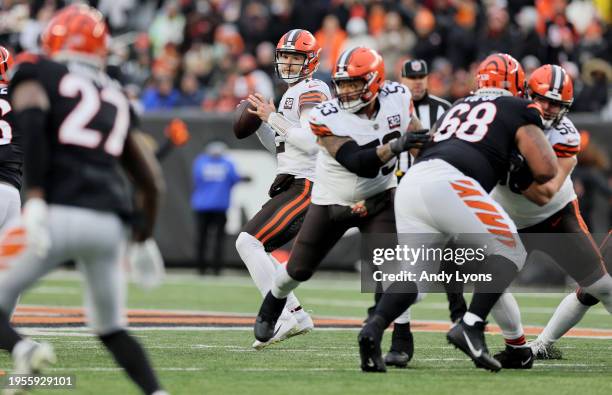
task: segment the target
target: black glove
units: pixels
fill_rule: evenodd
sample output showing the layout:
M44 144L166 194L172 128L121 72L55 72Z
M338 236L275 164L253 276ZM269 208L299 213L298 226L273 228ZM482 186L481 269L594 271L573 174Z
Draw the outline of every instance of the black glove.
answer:
M534 180L533 175L524 157L516 151L511 153L510 158L510 167L508 177L508 185L511 191L520 194L524 190L528 188Z
M409 150L413 148L421 148L430 139L429 130L423 129L411 132L407 132L397 139L393 140L389 144L391 151L396 155Z

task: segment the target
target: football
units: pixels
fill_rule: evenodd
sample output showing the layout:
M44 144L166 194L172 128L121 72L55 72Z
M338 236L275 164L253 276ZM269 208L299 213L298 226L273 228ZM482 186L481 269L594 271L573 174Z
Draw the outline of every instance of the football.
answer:
M261 125L262 121L258 116L250 113L247 109L255 109L247 100L243 100L237 107L234 114L233 125L233 129L235 136L239 139L243 139L255 133Z

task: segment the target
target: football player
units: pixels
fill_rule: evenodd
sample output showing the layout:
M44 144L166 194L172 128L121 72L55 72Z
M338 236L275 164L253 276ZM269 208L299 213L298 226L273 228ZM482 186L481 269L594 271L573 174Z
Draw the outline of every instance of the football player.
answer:
M5 47L0 46L0 203L0 234L20 218L21 208L20 192L22 179L23 153L21 135L15 123L14 116L9 98L9 73L14 59ZM6 306L7 315L11 316L18 298ZM0 259L4 259L5 250L0 252Z
M288 89L282 97L277 111L272 101L259 94L249 96L248 100L256 109L250 111L260 117L263 122L257 134L263 145L277 157L277 175L269 191L270 198L261 209L243 228L236 241L236 248L257 287L264 296L271 289L276 273L280 265L270 253L293 239L299 230L309 206L314 178L314 168L317 151L316 138L310 131L307 120L312 107L331 97L328 86L322 81L311 78L319 64L321 50L312 33L302 29L294 29L283 35L277 44L275 65L277 75L288 84ZM278 322L274 338L266 342L255 341L253 347L258 350L292 336L307 333L314 328L313 321L295 296L291 293L284 313Z
M382 57L374 50L362 47L346 50L338 59L332 78L337 98L319 104L310 114L310 127L322 147L316 161L316 182L313 189L312 202L296 240L287 266L278 271L273 285L263 301L256 320L254 331L256 339L267 342L273 335L276 322L284 308L289 294L303 282L309 279L325 256L349 228L356 227L363 233L396 233L393 206L393 196L397 181L394 172L397 154L419 146L429 139L426 133L409 133L422 128L415 115L409 90L403 85L393 82L384 82L385 71Z
M493 311L493 316L501 327L506 341L506 349L495 356L505 368L530 368L532 359L532 350L536 357L559 357L558 351L551 349L552 344L580 320L589 307L601 299L610 312L611 308L612 281L605 268L599 249L593 240L581 215L570 175L577 162L576 156L580 148L580 135L571 121L566 115L573 101L573 88L571 78L562 67L555 65L544 65L534 71L528 80L528 94L543 110L544 132L557 157L558 174L555 178L544 184L532 183L531 174L525 170L513 173L508 184L496 186L491 196L500 203L516 224L520 234L527 236L522 239L527 251L541 250L553 258L581 287L576 293L568 295L549 324L530 348L525 346L525 339L520 320L520 314L517 303L511 295L504 295ZM558 243L538 243L528 236L533 233L561 233L574 235Z
M485 319L505 288L510 284L524 263L526 254L520 240L516 235L515 225L500 205L487 194L507 173L513 151L518 150L524 156L537 184L542 184L553 178L557 171L554 153L541 130L541 111L538 105L519 97L523 95L524 73L519 63L508 54L494 54L486 58L479 66L477 74L478 89L475 93L456 102L434 126L432 141L422 149L415 163L401 180L396 196L395 209L398 232L402 234L429 234L432 241L445 245L452 237L458 245L464 239L487 247L486 267L492 282L476 284L471 304L459 323L453 326L447 335L448 341L463 351L480 367L495 371L501 368L501 364L489 354L484 337ZM383 371L385 366L379 349L384 329L417 298L413 295L394 294L386 291L382 297L374 315L360 332L359 341L363 370Z
M0 278L0 347L12 353L15 374L30 374L38 372L56 359L52 347L45 343L36 343L19 335L9 324L7 307L16 295L32 285L41 277L66 260L75 260L86 281L85 302L88 323L116 361L145 394L164 394L142 346L126 331L127 323L125 311L125 283L120 262L129 235L123 220L131 211L131 194L124 183L119 168L120 163L134 182L141 219L135 224L131 238L141 243L151 237L162 185L159 166L154 156L135 139L136 119L120 86L103 72L107 49L108 31L101 12L80 3L62 9L52 18L41 37L43 51L49 57L22 53L16 63L10 84L10 98L16 122L23 132L27 186L21 231L25 236L25 244L19 249Z

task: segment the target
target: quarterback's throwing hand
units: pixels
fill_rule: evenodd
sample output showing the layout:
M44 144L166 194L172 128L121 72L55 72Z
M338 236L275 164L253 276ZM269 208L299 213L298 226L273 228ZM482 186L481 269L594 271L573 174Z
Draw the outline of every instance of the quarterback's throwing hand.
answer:
M264 96L258 93L254 94L255 95L251 95L246 99L257 109L255 110L248 109L249 112L256 115L260 117L262 121L267 122L269 117L271 113L276 112L276 108L274 104L273 99L266 100Z

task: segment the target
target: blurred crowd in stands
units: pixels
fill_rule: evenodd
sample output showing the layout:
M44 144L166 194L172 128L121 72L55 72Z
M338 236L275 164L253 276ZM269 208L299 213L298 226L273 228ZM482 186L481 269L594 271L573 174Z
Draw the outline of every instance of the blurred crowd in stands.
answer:
M472 72L477 62L492 52L508 52L521 61L528 72L545 63L557 63L565 67L575 81L576 99L572 112L599 112L607 119L612 119L612 102L609 91L612 83L612 3L608 0L386 0L89 0L106 15L113 35L110 63L118 66L125 86L144 111L155 111L180 107L190 107L217 112L230 112L239 101L254 92L279 98L286 86L274 76L275 44L283 33L293 28L304 28L314 33L322 48L322 62L316 76L327 81L338 54L345 48L362 45L377 49L384 57L388 79L397 79L402 61L412 58L426 59L430 66L429 84L431 93L452 100L468 93L473 87ZM72 2L65 0L0 0L0 43L16 51L37 50L39 33L57 8Z

